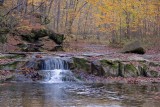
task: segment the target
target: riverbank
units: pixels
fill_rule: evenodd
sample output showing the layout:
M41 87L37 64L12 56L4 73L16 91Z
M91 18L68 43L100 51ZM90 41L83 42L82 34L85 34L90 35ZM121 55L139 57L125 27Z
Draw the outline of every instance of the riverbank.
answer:
M156 49L157 51L151 49L147 50L145 54L123 53L121 53L122 48L114 48L108 45L99 44L95 44L90 42L80 41L71 41L67 43L66 41L64 42L63 47L60 48L63 50L60 50L52 52L44 52L20 52L22 51L16 52L9 52L1 53L0 56L0 67L2 71L5 70L9 71L12 70L12 72L18 69L19 70L23 69L24 67L23 65L28 61L34 58L40 59L45 56L53 56L66 57L70 66L70 69L74 72L77 77L78 78L83 80L81 81L92 82L101 82L105 83L109 82L126 83L131 83L135 84L140 83L159 83L160 71L160 54L158 50L159 49Z
M84 52L74 53L64 52L44 53L20 53L22 52L18 53L1 54L0 61L0 68L2 73L0 73L1 77L0 80L3 81L7 80L13 77L14 77L15 71L16 70L22 70L26 62L34 58L37 58L37 63L39 59L40 59L45 56L56 56L63 57L67 58L70 68L73 72L77 78L83 81L91 83L120 83L139 84L143 84L160 83L160 67L159 54L150 55L124 54L111 52L109 53L104 53Z

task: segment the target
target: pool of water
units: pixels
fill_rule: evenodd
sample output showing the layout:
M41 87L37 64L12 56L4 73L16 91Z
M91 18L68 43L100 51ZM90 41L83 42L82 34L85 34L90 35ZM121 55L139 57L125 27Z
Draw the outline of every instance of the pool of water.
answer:
M95 84L73 83L54 83L50 84L46 83L28 83L8 82L10 83L6 83L0 84L0 107L159 107L160 103L160 84L144 85L140 85L118 84Z

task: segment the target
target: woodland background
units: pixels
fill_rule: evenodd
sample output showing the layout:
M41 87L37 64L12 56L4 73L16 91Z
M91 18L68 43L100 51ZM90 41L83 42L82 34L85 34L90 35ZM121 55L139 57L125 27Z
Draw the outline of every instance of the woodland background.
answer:
M160 47L159 39L160 40L160 0L1 0L0 13L0 29L9 29L8 33L9 32L13 32L17 28L25 30L31 29L33 27L40 27L40 28L44 27L48 29L52 30L57 33L61 33L65 35L68 41L77 40L81 39L85 41L93 40L92 42L103 44L110 44L117 47L120 47L127 43L132 41L137 40L141 41L145 47ZM6 36L1 36L1 43L4 44ZM28 24L25 23L26 19L28 22ZM40 20L35 19L39 18Z

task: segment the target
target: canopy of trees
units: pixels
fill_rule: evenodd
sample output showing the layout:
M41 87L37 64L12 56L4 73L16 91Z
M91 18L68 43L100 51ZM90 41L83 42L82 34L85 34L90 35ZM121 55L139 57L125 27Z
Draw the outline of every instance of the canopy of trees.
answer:
M76 34L81 34L85 36L90 34L99 36L104 35L108 38L114 42L121 42L122 39L126 39L137 38L142 39L147 36L147 37L156 36L154 37L160 36L160 0L5 0L6 3L10 2L11 6L5 14L6 15L16 12L24 16L31 14L41 17L41 23L47 25L51 29L57 32L69 34L73 33Z

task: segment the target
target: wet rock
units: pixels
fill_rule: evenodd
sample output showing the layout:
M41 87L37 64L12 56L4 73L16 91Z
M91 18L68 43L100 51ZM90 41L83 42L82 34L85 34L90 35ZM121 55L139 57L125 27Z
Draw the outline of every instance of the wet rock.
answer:
M90 61L83 57L73 57L74 64L74 68L81 70L83 70L87 72L87 73L91 73L91 62Z
M131 64L123 64L122 71L122 76L125 77L137 77L139 74L137 69L135 65Z
M107 77L111 76L114 77L119 76L118 73L119 75L118 70L118 62L109 60L100 60L100 62L104 71L105 71L105 76Z
M104 59L102 60L97 60L93 62L92 63L92 67L91 65L92 69L92 73L95 75L103 76L107 77L111 77L109 76L114 77L120 76L119 75L119 64L120 63L109 60L106 60Z
M122 49L122 53L132 53L141 54L145 54L145 50L144 49L139 41L135 41L127 45Z
M99 76L104 76L105 72L102 67L100 61L96 60L97 61L93 61L91 64L91 70L92 74Z
M69 68L69 69L74 70L75 69L75 65L73 60L74 59L71 58L67 59L68 64Z
M42 76L38 74L38 71L31 67L32 68L22 68L21 71L24 76L28 78L30 78L34 81L42 79Z
M150 77L154 78L155 77L160 77L160 73L156 71L152 70L148 70L150 71L147 71L147 76Z
M150 64L151 62L144 62L143 64L140 64L138 65L138 70L139 70L139 76L142 76L143 77L157 78L157 77L160 77L160 72L159 72L159 68L160 66L158 66L156 64L153 64L154 62L152 62L153 65ZM155 66L156 65L156 66Z
M80 71L82 68L85 72L90 73L97 76L114 77L122 76L123 77L136 77L138 76L138 72L137 68L133 64L120 62L107 59L96 60L92 62L88 61L87 59L79 58L75 58L74 61L75 68L78 68Z
M44 62L44 60L40 58L36 58L36 59L29 61L25 62L27 63L23 65L25 66L21 68L29 69L40 70L42 69L42 66Z

